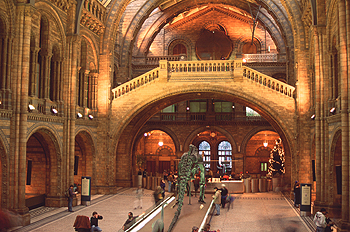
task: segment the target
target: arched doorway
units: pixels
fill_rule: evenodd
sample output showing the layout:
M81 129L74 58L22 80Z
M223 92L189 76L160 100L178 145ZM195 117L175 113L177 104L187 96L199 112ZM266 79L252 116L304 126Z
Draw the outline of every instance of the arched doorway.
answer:
M133 173L137 173L138 169L142 169L147 171L148 175L154 176L159 175L165 171L173 171L177 170L176 159L177 157L175 153L176 149L175 144L172 137L168 135L165 131L159 130L150 130L143 133L136 141L134 149L134 163L133 167L134 167Z
M61 160L60 153L57 142L51 132L45 129L40 129L31 135L27 141L26 156L26 188L25 192L26 202L26 206L31 209L45 205L46 206L62 206L63 202L63 198L57 198L57 196L63 193L63 188L61 178L61 170L58 164L58 160Z
M92 183L93 183L92 190L92 194L95 194L95 188L94 190L93 186L96 185L96 181L94 181L94 175L96 168L93 164L94 164L93 160L94 148L94 144L91 137L87 132L83 131L77 134L75 138L75 142L74 165L74 185L77 189L78 193L81 193L81 182L82 176L87 176L92 177Z
M247 144L245 149L244 164L244 173L248 172L252 178L259 178L262 176L266 176L268 170L270 155L271 150L274 148L275 142L280 137L278 133L271 131L267 130L263 130L254 134L249 140Z

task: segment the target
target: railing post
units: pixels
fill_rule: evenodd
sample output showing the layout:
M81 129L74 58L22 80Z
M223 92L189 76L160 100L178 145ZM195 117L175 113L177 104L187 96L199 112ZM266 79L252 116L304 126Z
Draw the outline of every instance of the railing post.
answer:
M168 61L166 60L159 60L159 80L166 82L168 81Z
M234 62L234 69L233 74L234 80L239 81L243 81L243 74L242 59L235 59Z

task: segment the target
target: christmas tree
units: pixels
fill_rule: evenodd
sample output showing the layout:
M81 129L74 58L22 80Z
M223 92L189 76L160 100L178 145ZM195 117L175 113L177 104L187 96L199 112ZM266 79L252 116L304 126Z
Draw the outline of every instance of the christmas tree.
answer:
M280 138L276 140L276 143L273 149L274 150L271 150L269 162L270 163L268 171L268 176L272 177L276 175L276 174L280 174L280 175L285 173L285 165L284 167L285 160L284 155L284 151L281 144L281 140Z

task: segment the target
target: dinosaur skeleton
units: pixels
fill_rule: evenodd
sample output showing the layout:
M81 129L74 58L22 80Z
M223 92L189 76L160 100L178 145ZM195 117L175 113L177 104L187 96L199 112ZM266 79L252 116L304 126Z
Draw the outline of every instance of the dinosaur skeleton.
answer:
M173 219L169 227L168 232L171 232L173 228L176 223L181 212L186 186L190 180L199 169L200 171L200 196L198 202L201 203L205 203L204 200L205 175L205 171L202 156L199 155L198 148L191 144L188 152L183 154L179 163L178 168L179 171L178 184L179 191L178 196L178 207ZM189 190L189 197L190 195L190 187Z

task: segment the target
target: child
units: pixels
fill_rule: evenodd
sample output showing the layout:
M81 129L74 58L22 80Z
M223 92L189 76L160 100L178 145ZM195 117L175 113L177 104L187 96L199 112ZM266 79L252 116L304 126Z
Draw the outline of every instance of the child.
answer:
M91 226L91 232L96 231L100 232L103 230L99 227L98 226L98 220L102 219L104 218L100 215L99 215L96 211L92 213L92 216L90 220Z
M235 199L234 195L230 194L229 193L226 199L226 203L228 204L227 210L229 211L230 207L233 208L233 202Z

